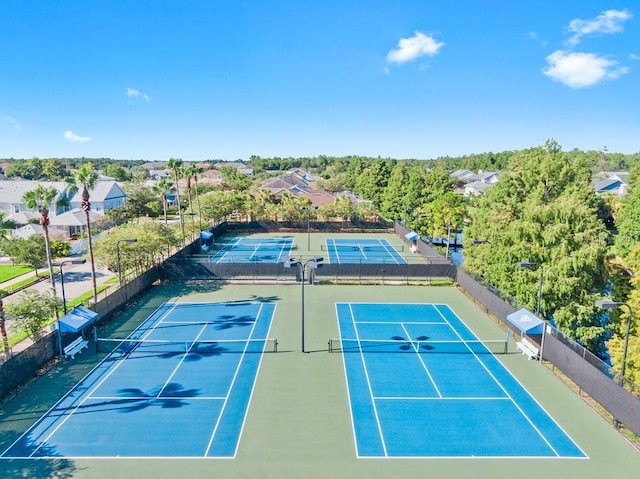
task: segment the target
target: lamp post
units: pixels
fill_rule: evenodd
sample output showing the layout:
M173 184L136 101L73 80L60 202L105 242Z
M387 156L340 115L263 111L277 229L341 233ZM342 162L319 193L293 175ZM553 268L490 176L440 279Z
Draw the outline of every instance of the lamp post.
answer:
M305 297L304 290L305 276L305 271L307 267L311 270L321 267L323 263L323 257L314 257L304 262L293 257L288 257L284 263L284 268L291 268L297 265L300 269L301 277L301 347L303 354L305 351Z
M64 260L57 264L57 265L60 269L61 289L63 305L63 309L65 316L67 313L67 309L65 293L64 281L63 264L85 264L87 259L73 259L71 260Z
M533 269L531 270L539 269L540 271L538 290L537 299L536 314L539 318L540 316L541 297L542 291L543 281L544 275L544 271L543 267L541 263L531 262L518 262L517 265L522 268Z
M121 239L116 241L116 255L118 274L120 287L122 287L123 281L121 268L120 261L120 250L119 246L121 242L133 243L138 241L137 240L136 238L128 238L126 239Z
M300 208L307 211L307 250L310 251L310 213L311 209L317 210L317 206L311 205L307 206L303 206Z
M619 383L622 387L624 383L625 372L626 366L626 361L630 331L631 322L632 316L632 312L631 308L628 303L622 302L616 302L609 300L598 300L595 302L595 306L602 309L614 309L620 307L626 307L628 311L625 336L624 342L623 353L621 368L620 379Z

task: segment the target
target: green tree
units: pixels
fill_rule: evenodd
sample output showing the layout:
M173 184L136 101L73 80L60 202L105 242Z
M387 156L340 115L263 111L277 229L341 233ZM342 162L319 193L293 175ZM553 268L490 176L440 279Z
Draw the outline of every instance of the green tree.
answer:
M615 238L615 248L618 255L623 257L627 256L633 247L640 243L640 188L632 188L631 191L623 201L620 209L618 212L615 222L618 233Z
M8 336L6 326L6 320L4 308L3 296L0 296L0 339L2 343L3 349L2 349L5 354L8 354L9 348Z
M119 164L113 163L106 166L104 170L104 174L116 180L121 182L128 181L132 177L131 176L128 170Z
M251 178L244 174L239 172L236 168L229 166L223 166L219 168L223 182L226 188L236 190L242 190L246 189L250 186L251 182Z
M614 300L618 302L626 302L631 309L632 315L629 332L625 371L625 378L636 384L640 383L640 320L639 316L640 310L640 263L640 244L635 244L625 257L624 261L614 265L615 272L612 276L612 285ZM607 342L608 351L613 368L617 371L621 371L624 347L627 330L628 311L625 307L603 312L604 316L610 313L611 338Z
M166 225L168 220L167 218L168 200L168 196L174 189L173 183L169 180L165 179L160 179L152 188L153 192L159 197L162 205L164 217L164 222Z
M146 220L139 223L129 223L125 225L113 228L108 234L102 236L96 243L95 253L98 263L105 266L113 271L117 271L117 251L120 250L120 266L123 272L134 270L141 273L154 264L158 264L169 250L181 243L179 232L175 226L170 226L160 222ZM120 241L128 238L136 238L136 242L132 243Z
M132 219L145 217L149 216L154 217L159 215L161 209L152 207L151 204L157 203L158 197L153 188L141 183L136 183L130 182L125 184L123 189L127 195L127 200L125 208L127 218Z
M405 219L409 210L409 205L407 201L408 171L406 162L398 162L394 167L388 180L382 195L382 199L381 210L383 215L387 218L393 220L400 220Z
M60 305L54 290L46 293L41 293L32 289L28 289L20 293L17 300L6 305L6 315L14 319L20 329L26 331L31 338L35 340L39 339L42 334L43 327L49 323L53 313L57 316L57 311Z
M447 192L441 196L432 203L432 212L433 230L433 235L440 236L446 233L447 240L446 255L447 258L449 255L451 233L456 231L463 226L463 222L466 217L466 207L462 197L452 192Z
M53 158L42 161L41 166L42 169L40 175L40 179L45 179L49 181L60 181L67 177L68 173L64 164L60 160Z
M472 215L472 224L465 229L465 266L470 272L482 276L491 284L533 310L537 301L539 272L518 268L517 263L523 261L540 264L543 269L543 288L541 298L541 312L545 318L553 319L560 330L596 353L603 353L606 328L595 311L594 303L606 283L604 260L607 249L607 233L602 222L597 217L598 201L591 185L588 165L581 156L567 157L555 142L550 142L544 147L533 148L516 155L496 185L480 198L479 206Z
M45 242L46 258L46 262L48 266L49 276L54 298L56 297L55 283L49 234L49 207L58 195L58 191L53 187L47 187L39 183L34 189L25 193L23 198L28 209L38 209L40 213L39 223L43 229ZM54 312L56 320L58 318L58 311L56 307Z

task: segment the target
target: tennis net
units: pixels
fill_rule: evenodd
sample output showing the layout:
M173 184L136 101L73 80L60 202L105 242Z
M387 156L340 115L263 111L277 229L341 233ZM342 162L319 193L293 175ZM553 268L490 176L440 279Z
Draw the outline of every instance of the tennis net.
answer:
M347 244L341 243L339 244L321 244L321 251L336 251L342 255L348 254L352 252L357 254L362 252L369 253L381 253L405 252L405 245L368 245L353 243L355 244Z
M338 352L347 353L351 352L364 353L368 352L385 353L428 353L465 354L506 354L508 350L508 341L504 339L494 340L471 340L467 341L457 340L417 340L395 339L382 340L372 339L356 339L330 338L328 344L329 353Z
M206 340L190 341L168 340L137 339L96 338L96 351L100 353L134 354L147 354L151 355L166 354L196 354L204 356L232 353L240 354L247 353L277 352L278 343L276 338L239 340Z

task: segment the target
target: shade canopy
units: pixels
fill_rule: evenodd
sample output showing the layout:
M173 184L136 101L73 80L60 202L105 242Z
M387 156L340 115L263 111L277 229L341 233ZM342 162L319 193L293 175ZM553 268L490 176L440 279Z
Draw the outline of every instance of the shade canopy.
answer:
M83 306L78 306L61 318L59 319L60 329L61 332L78 332L91 323L99 314Z
M540 334L544 333L544 321L539 318L533 313L525 308L521 309L508 315L507 320L522 333L527 335Z
M208 231L204 230L200 232L200 238L203 239L207 240L212 238L214 234Z
M418 239L419 237L419 236L416 232L412 231L405 235L405 238L410 241L414 241Z

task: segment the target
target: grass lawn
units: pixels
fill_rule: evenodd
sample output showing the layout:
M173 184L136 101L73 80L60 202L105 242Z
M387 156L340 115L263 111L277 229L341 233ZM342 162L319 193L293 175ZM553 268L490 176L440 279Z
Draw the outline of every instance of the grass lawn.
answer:
M33 268L29 266L20 265L16 266L8 265L0 265L0 283L2 283L29 272L33 270Z

